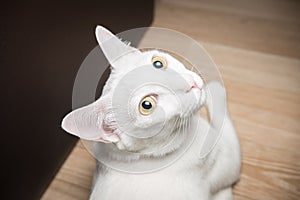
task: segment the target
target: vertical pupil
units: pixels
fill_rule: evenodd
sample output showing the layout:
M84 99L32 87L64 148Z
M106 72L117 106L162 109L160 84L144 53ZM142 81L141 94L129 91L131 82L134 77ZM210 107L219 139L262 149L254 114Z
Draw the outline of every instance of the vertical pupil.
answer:
M161 61L155 61L154 63L154 67L159 68L161 68L163 65Z
M142 103L142 107L145 109L151 109L152 105L149 101L145 101Z

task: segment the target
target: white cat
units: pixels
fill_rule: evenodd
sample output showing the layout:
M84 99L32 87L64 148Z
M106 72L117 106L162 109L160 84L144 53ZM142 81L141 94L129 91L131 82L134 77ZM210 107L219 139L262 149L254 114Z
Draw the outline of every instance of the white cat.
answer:
M215 82L210 83L205 87L202 79L195 73L186 69L183 64L169 54L154 50L142 52L124 43L105 28L98 26L96 30L96 36L101 48L112 67L110 76L104 87L102 95L97 101L85 107L75 110L67 115L62 122L63 129L70 133L85 139L104 142L111 148L111 159L129 167L134 164L146 162L146 165L162 162L177 151L184 144L186 136L195 134L196 137L184 154L171 164L156 171L145 173L128 173L117 170L98 163L94 179L94 184L90 199L95 200L187 200L226 200L232 199L232 185L238 180L240 172L240 152L238 140L232 123L226 110L222 134L214 149L204 158L199 157L199 147L204 139L204 133L212 126L198 114L199 108L205 104L207 87L216 96L218 105L214 108L215 116L218 116L218 108L226 107L225 100L226 96L222 87L219 83ZM99 151L96 144L95 155ZM175 93L170 92L170 87ZM212 112L211 107L208 112Z

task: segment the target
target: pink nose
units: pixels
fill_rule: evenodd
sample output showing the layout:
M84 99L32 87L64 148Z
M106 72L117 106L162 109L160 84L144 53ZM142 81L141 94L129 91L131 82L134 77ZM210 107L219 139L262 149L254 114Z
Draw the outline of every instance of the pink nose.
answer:
M189 74L183 74L183 76L186 81L191 88L199 88L199 87L195 81L193 76Z
M199 88L197 84L195 83L196 84L192 85L192 88Z

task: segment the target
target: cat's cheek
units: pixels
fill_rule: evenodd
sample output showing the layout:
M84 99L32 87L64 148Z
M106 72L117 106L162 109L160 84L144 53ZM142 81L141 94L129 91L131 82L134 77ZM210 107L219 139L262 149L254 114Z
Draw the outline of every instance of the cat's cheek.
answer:
M139 113L139 115L138 113L135 121L134 124L135 127L143 128L147 128L153 124L154 122L151 116L144 116Z

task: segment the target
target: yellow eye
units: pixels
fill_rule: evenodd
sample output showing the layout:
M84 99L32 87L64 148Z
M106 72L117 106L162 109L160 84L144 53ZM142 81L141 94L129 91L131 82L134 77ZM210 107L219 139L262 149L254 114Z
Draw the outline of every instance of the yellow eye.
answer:
M160 57L153 57L152 59L152 63L155 68L166 68L167 66L167 62L164 58Z
M154 110L156 106L156 102L154 98L150 96L147 96L145 97L140 101L139 106L139 112L143 115L147 115L151 114Z

